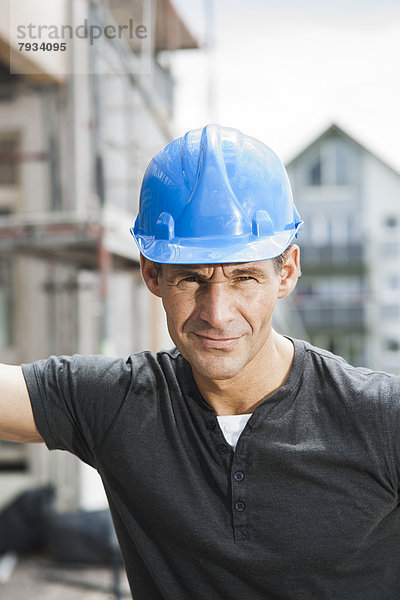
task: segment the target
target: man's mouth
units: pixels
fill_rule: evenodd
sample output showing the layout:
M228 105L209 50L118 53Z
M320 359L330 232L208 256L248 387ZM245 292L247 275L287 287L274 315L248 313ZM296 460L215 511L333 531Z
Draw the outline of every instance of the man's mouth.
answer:
M231 337L217 337L209 336L197 333L194 334L200 342L205 348L226 349L230 348L236 344L240 340L241 336Z

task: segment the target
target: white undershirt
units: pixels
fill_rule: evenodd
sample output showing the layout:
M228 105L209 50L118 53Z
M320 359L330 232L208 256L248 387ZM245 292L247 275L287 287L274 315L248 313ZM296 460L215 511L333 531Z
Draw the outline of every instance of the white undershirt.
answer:
M238 440L248 421L251 416L251 412L250 414L231 415L225 416L217 416L218 421L221 429L227 442L232 446L235 451Z

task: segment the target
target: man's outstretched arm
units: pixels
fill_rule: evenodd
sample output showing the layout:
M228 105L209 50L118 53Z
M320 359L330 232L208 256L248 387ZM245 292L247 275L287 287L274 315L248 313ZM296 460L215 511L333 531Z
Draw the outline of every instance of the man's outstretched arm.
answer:
M21 367L0 364L0 440L19 442L42 442L43 440L38 431L35 424L28 392Z

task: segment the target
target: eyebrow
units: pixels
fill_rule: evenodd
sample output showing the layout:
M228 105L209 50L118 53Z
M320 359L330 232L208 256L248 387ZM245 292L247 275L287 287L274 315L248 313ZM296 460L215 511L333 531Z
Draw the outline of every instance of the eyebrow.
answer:
M261 268L254 265L248 265L241 267L237 267L230 271L229 275L234 277L239 276L247 275L260 277L261 276L265 277L266 275L265 270ZM170 277L176 277L195 276L201 277L204 275L201 271L203 265L197 265L189 265L182 268L178 268L170 273Z
M200 277L203 275L199 272L200 266L198 265L193 265L187 267L174 269L168 276L169 278L184 277L189 275L190 276L196 275Z
M231 275L235 276L242 275L246 275L265 276L266 274L265 270L256 266L247 266L240 268L241 267L236 268L231 271Z

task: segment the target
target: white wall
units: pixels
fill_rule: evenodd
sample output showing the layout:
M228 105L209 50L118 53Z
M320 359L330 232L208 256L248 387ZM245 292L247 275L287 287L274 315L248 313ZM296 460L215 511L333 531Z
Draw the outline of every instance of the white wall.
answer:
M400 176L371 156L367 156L363 166L363 184L365 203L365 209L363 213L369 282L368 321L370 329L370 355L372 363L377 369L400 371L400 353L387 351L386 342L389 338L394 338L400 341L400 317L383 318L383 307L388 304L394 305L400 302L400 290L389 290L387 280L389 276L400 276ZM385 219L390 216L395 216L398 220L398 226L391 228L385 226Z

